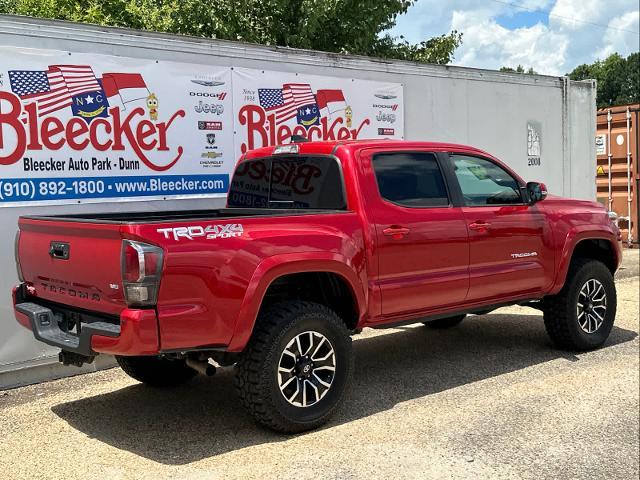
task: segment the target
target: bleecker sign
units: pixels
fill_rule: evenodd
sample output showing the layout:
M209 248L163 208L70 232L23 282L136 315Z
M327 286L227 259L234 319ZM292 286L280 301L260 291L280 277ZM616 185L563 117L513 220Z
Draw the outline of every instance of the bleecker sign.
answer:
M293 134L313 140L344 140L389 137L404 138L403 89L401 84L322 76L137 59L102 55L5 47L0 52L0 185L0 206L148 199L162 199L193 196L225 196L229 188L230 176L239 157L249 149L289 142Z
M233 84L234 106L238 109L234 119L236 133L235 146L237 157L250 149L289 142L292 135L300 135L312 140L342 140L376 138L383 133L386 137L403 138L403 90L401 84L379 82L345 78L290 73L286 72L256 71L236 67L233 71ZM395 128L385 128L392 122Z
M6 47L0 51L0 76L4 79L0 88L0 206L31 204L91 202L151 198L161 199L192 196L225 196L228 189L230 174L235 163L231 102L231 70L226 67L178 63L42 50L28 50ZM202 127L216 131L216 168L201 154L208 144Z

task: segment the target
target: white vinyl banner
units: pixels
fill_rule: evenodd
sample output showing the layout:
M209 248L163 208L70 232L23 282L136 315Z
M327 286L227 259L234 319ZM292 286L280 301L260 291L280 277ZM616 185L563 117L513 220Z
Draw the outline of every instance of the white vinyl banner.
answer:
M310 140L340 140L374 138L404 138L403 88L401 84L361 80L356 79L237 68L232 71L236 138L235 143L237 157L247 150L264 146L289 143L292 135L304 136Z
M129 58L114 56L0 46L0 206L35 205L196 197L224 197L228 191L230 178L237 160L248 149L291 142L292 135L303 136L311 140L339 140L373 138L403 138L403 88L401 84L344 78Z
M183 197L188 196L224 196L228 190L229 177L236 160L233 145L231 68L58 51L0 47L0 206Z

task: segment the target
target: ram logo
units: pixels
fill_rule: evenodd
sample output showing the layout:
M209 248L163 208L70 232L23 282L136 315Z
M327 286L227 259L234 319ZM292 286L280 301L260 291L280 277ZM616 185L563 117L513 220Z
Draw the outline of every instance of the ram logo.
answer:
M207 239L222 239L242 236L244 227L240 224L228 224L224 225L192 226L156 229L158 233L163 234L164 238L168 239L172 238L177 241L183 239L192 240L203 237Z

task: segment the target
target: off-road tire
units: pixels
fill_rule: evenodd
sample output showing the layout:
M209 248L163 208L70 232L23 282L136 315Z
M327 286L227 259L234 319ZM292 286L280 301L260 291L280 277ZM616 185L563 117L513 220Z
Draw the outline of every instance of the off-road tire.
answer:
M306 301L287 301L272 306L261 312L249 343L236 365L235 386L242 404L259 424L278 432L293 433L313 429L327 422L343 401L353 373L352 343L349 331L340 317L326 306ZM335 371L332 384L324 397L311 406L303 407L289 404L281 392L278 382L278 366L287 344L299 334L308 331L318 332L329 340L335 352Z
M192 379L197 373L195 370L187 366L184 360L170 359L154 356L115 356L119 365L125 373L136 380L153 387L170 387L182 384Z
M460 324L465 318L467 314L463 314L429 321L422 323L427 327L433 329L446 329L454 327Z
M572 351L586 351L600 347L607 339L613 327L616 311L616 291L613 276L609 269L600 261L582 258L572 260L564 286L558 294L545 297L542 303L545 328L548 334L557 347ZM594 333L587 333L580 327L577 310L579 293L582 288L591 279L597 279L605 289L607 306L602 324Z

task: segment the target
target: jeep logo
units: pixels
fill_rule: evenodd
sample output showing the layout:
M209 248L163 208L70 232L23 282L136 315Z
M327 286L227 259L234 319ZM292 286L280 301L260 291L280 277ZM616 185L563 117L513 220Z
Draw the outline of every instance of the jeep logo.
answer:
M221 115L224 111L224 107L222 104L206 103L205 104L201 99L198 104L194 106L194 110L198 113L203 113L207 114L209 113L213 113L217 115Z

